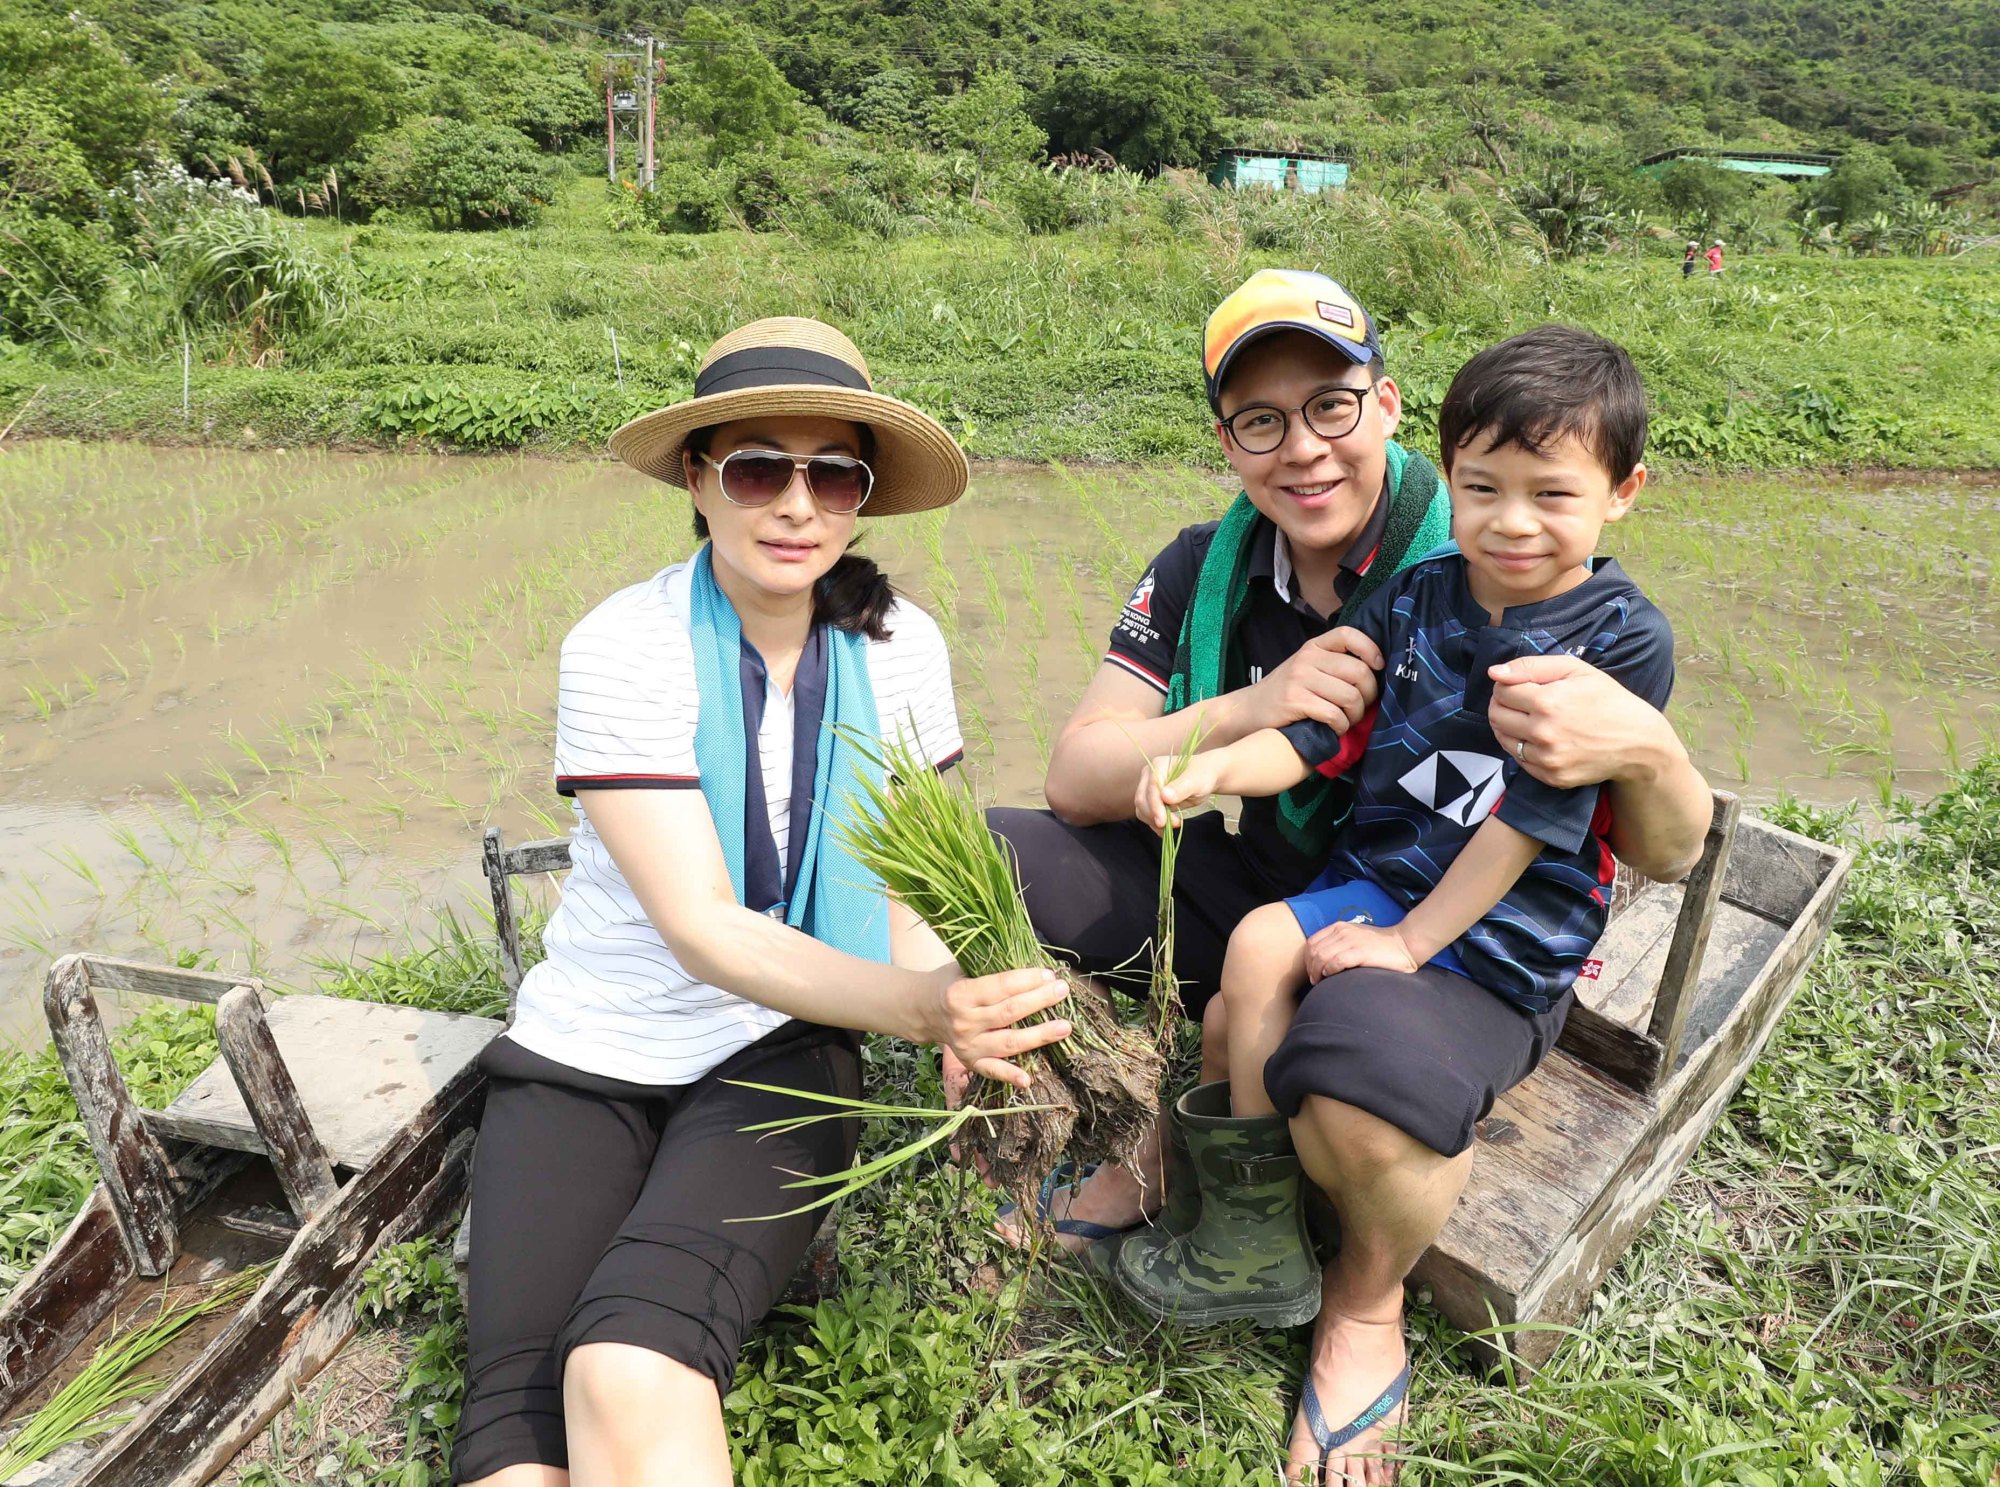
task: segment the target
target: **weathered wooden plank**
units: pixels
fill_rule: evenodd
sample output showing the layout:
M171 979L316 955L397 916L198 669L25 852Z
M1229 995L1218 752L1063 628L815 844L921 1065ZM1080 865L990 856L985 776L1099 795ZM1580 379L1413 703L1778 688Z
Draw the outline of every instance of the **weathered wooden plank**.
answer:
M355 1328L354 1307L369 1260L384 1246L437 1228L462 1198L483 1081L469 1063L437 1092L336 1202L307 1224L276 1269L211 1345L104 1448L77 1481L77 1487L198 1487L224 1465L338 1350Z
M568 871L571 865L571 843L568 837L531 842L506 850L502 859L504 871L509 875L550 873Z
M1648 1034L1611 1020L1579 1001L1572 1006L1556 1046L1632 1090L1644 1093L1658 1079L1664 1055L1659 1044Z
M89 984L95 989L137 993L212 1004L237 985L250 984L261 988L261 983L251 978L172 967L92 954L79 956L87 970Z
M1641 1032L1653 1001L1682 896L1680 885L1649 884L1638 890L1611 919L1592 956L1604 964L1596 983L1578 982L1578 999L1608 1020Z
M330 1161L314 1131L309 1116L267 1024L257 991L242 985L224 995L218 1006L216 1025L220 1051L271 1162L288 1204L302 1223L336 1197L339 1190Z
M167 1153L146 1125L115 1064L112 1049L90 988L88 962L80 955L61 957L51 969L45 985L44 1006L56 1050L75 1098L118 1226L141 1275L164 1275L175 1253L177 1238Z
M1420 1262L1414 1278L1438 1291L1437 1304L1460 1326L1483 1324L1488 1296L1504 1317L1511 1316L1513 1299L1530 1285L1543 1257L1586 1211L1651 1116L1648 1101L1559 1050L1548 1058L1534 1076L1500 1098L1484 1123L1464 1194L1435 1245Z
M1817 895L1840 852L1834 848L1752 817L1740 827L1723 883L1723 898L1786 926L1795 922Z
M1687 1015L1678 1062L1668 1073L1677 1072L1706 1040L1713 1036L1758 978L1768 960L1779 948L1788 928L1726 901L1719 904L1704 963L1704 973Z
M502 831L496 827L488 827L482 838L482 867L489 886L499 953L501 977L508 994L510 1013L523 976L519 929L513 894L506 867Z
M170 1109L161 1110L141 1109L140 1118L158 1139L185 1142L256 1155L266 1154L263 1142L252 1123L225 1121Z
M21 1280L0 1311L0 1418L31 1390L107 1315L125 1283L136 1273L130 1251L121 1234L106 1190L99 1184L47 1255Z
M1701 858L1688 877L1680 910L1648 1026L1648 1033L1661 1046L1663 1069L1676 1068L1686 1020L1699 981L1739 817L1740 803L1735 795L1715 791L1714 817Z
M264 1013L271 1035L295 1083L312 1128L334 1165L354 1170L366 1167L410 1118L480 1052L503 1025L495 1020L312 995L294 995L277 998ZM198 1121L216 1143L260 1151L263 1143L233 1077L219 1064L202 1073L169 1107L160 1126Z

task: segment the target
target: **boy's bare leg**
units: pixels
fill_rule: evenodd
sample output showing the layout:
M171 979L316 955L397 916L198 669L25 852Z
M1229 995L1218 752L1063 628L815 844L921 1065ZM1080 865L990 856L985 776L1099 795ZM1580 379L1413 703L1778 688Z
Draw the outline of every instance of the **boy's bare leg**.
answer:
M1282 1042L1297 1010L1297 994L1305 980L1306 938L1291 910L1283 903L1267 904L1246 916L1232 933L1224 962L1220 998L1226 1006L1231 1107L1234 1116L1265 1116L1277 1113L1263 1085L1263 1067Z

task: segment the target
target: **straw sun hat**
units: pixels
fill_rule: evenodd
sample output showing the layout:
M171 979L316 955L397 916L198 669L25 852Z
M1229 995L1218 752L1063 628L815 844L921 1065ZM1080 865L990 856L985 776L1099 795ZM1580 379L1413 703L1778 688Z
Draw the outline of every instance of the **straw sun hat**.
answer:
M861 353L843 333L815 319L776 316L752 322L727 333L710 347L698 371L692 399L632 419L611 437L610 450L627 463L674 486L686 488L682 451L688 434L703 427L763 416L821 416L868 425L875 435L874 486L862 514L872 516L912 513L948 505L962 494L970 477L966 457L943 426L911 405L876 392Z

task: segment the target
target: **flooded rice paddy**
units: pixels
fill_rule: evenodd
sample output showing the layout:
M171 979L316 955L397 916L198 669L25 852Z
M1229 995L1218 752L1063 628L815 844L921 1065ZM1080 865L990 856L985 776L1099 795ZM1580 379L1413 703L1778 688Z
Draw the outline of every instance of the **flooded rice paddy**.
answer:
M37 987L50 959L74 948L172 959L183 954L297 985L316 966L423 939L446 912L479 917L478 835L495 823L515 839L562 834L569 818L548 776L557 652L563 633L591 604L691 550L685 497L613 464L321 452L242 452L43 442L0 456L0 1040L37 1038ZM1716 784L1765 800L1784 790L1816 801L1878 803L1897 790L1921 794L2000 732L2000 484L1991 477L1810 475L1663 478L1605 543L1674 620L1680 667L1672 714ZM941 622L950 640L974 786L988 799L1034 802L1051 739L1097 660L1114 613L1147 560L1181 524L1219 513L1230 491L1206 474L982 469L957 508L866 528L866 546Z

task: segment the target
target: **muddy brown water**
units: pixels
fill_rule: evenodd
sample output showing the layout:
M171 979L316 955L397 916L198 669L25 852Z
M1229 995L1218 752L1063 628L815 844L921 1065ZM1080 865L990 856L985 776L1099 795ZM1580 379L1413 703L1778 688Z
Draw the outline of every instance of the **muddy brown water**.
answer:
M478 833L496 823L514 840L562 833L568 817L548 778L557 649L569 624L598 600L690 550L685 498L610 463L179 449L47 442L11 446L0 464L0 1037L39 1042L37 988L51 958L74 948L164 958L187 952L289 984L310 982L315 968L426 939L444 911L478 917ZM1949 764L1991 743L2000 720L1993 570L2000 555L2000 482L1980 476L1837 477L1818 474L1759 479L1678 476L1657 482L1606 542L1675 621L1680 668L1672 714L1716 783L1766 801L1781 791L1831 804L1932 790ZM1231 492L1206 473L981 468L969 497L947 513L873 523L865 540L901 585L937 615L949 639L975 789L1004 803L1036 802L1049 742L1099 658L1112 618L1147 560L1182 523L1218 514Z

